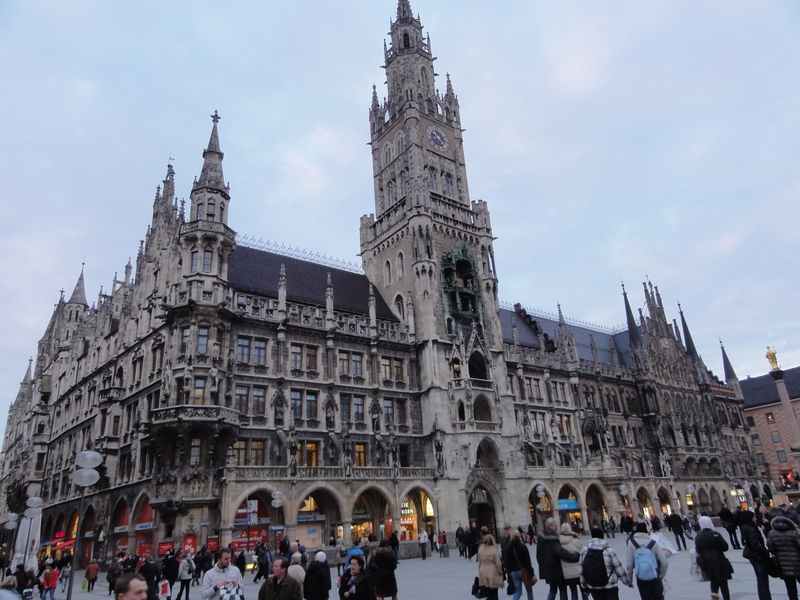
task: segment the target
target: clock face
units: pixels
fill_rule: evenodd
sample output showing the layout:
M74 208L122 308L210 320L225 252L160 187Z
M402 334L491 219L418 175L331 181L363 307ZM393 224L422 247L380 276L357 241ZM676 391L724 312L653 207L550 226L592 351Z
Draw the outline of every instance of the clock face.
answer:
M449 146L449 140L443 131L437 127L432 125L427 128L427 135L430 142L433 147L438 150L447 150Z

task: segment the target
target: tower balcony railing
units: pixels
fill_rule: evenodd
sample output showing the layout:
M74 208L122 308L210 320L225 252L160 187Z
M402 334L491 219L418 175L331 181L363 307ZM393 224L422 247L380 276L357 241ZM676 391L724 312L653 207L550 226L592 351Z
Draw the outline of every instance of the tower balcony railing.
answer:
M286 480L291 479L314 480L341 480L347 478L344 466L334 466L298 467L296 475L292 476L288 466L239 466L234 468L236 480L256 481L261 480ZM356 480L390 480L395 478L404 479L432 479L435 475L435 469L424 467L401 467L397 469L390 467L380 467L368 466L366 467L352 467L349 478Z
M220 420L228 422L231 424L239 425L239 412L223 406L209 405L195 405L187 404L155 409L150 411L150 420L154 423L165 423L175 421L212 421Z
M220 233L231 238L236 238L236 232L223 223L213 221L197 220L182 224L179 233L185 234L200 230L211 231L216 233Z

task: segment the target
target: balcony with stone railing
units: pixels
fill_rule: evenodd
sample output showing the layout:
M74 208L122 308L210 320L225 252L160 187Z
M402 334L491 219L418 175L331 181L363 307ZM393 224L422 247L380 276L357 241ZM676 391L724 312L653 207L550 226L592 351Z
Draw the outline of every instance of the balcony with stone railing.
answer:
M239 412L235 410L223 406L209 405L180 405L168 407L150 410L150 419L153 424L167 424L173 422L188 422L221 421L235 425L239 425Z
M245 481L278 480L300 479L305 480L340 480L345 479L345 467L337 466L297 467L297 476L291 477L288 466L234 466L235 479ZM350 479L370 481L388 480L396 478L405 479L432 479L435 475L435 469L423 467L402 467L396 470L391 467L370 467L352 467Z

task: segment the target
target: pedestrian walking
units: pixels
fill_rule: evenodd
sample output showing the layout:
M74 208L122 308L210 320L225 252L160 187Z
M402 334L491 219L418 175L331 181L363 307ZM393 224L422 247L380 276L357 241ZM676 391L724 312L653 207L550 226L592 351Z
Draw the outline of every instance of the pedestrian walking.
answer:
M725 502L722 507L718 512L718 515L724 527L728 533L731 545L735 549L741 549L741 546L737 536L737 521Z
M527 600L533 600L532 588L536 580L534 571L528 549L522 541L522 535L517 531L512 534L511 541L507 549L504 561L505 570L508 575L509 581L514 587L514 592L512 600L519 600L522 594L523 586L525 586ZM532 585L525 585L526 581Z
M498 590L504 587L504 583L503 568L499 550L492 535L487 533L484 537L481 545L478 550L477 557L479 585L488 589L487 600L498 600Z
M61 593L64 593L68 584L72 568L71 564L67 563L62 566L60 571L60 575L59 579L61 583Z
M392 533L389 539L390 545L395 556L395 560L399 560L399 540L396 531L392 531Z
M701 516L698 521L701 531L696 535L695 544L697 555L697 563L710 585L712 600L719 600L719 592L724 600L730 600L728 581L732 578L733 568L724 553L729 549L729 545L715 529L711 518L707 516Z
M291 563L287 570L288 576L295 578L301 585L304 583L305 577L305 570L301 564L302 556L299 552L295 552L292 556Z
M759 600L771 600L771 595L769 583L769 565L771 561L770 553L765 544L761 532L757 529L756 516L754 512L747 510L740 515L740 524L741 542L744 548L742 556L750 561L755 573Z
M683 549L687 550L686 540L684 536L684 527L683 520L679 514L675 512L666 517L665 522L670 531L673 533L676 542L677 550L681 551L681 541L683 544Z
M303 587L297 580L292 577L288 576L289 561L282 555L277 555L272 564L272 568L273 576L266 580L262 585L258 594L258 600L303 600Z
M91 560L90 564L86 568L85 574L85 578L87 581L87 591L89 592L93 591L99 572L100 566L96 560Z
M342 575L340 584L339 593L340 598L344 600L377 600L373 578L365 571L365 564L363 556L356 554L349 557L349 567Z
M393 600L397 600L398 588L395 572L397 568L397 561L391 548L390 541L384 538L380 543L374 554L374 557L372 561L371 570L374 581L376 595L379 600L390 596Z
M59 570L52 564L46 564L41 577L42 587L41 596L41 600L45 600L49 592L50 600L54 600L54 594L58 584Z
M641 600L663 600L664 594L663 579L666 575L668 567L668 556L654 538L647 534L645 523L639 523L636 531L629 541L626 558L626 572L632 583L635 577Z
M564 585L571 593L572 600L579 600L578 590L580 583L580 576L581 568L579 562L570 562L562 560L561 565L564 578ZM584 545L580 542L578 534L573 531L569 523L563 523L561 526L559 540L563 548L568 551L577 553L579 556L582 551ZM582 600L587 600L586 594L581 591L581 596Z
M116 588L116 584L119 578L122 574L122 570L121 566L118 561L114 560L109 566L106 577L108 584L108 595L114 595Z
M421 555L422 560L426 560L427 545L429 540L427 533L424 529L420 529L418 536L418 543L420 547Z
M306 600L328 600L331 587L331 579L330 568L327 560L327 556L324 551L318 551L314 557L314 560L309 563L305 576L303 587L303 595Z
M186 554L180 562L177 574L177 580L180 584L180 588L177 596L177 600L182 600L185 593L185 600L189 600L189 592L191 583L196 567L191 555Z
M222 589L226 595L231 595L241 590L242 574L236 566L231 564L233 552L230 547L220 549L217 553L217 562L204 574L201 589L201 597L206 600L219 597Z
M591 529L592 540L582 549L580 556L581 574L581 587L592 595L593 600L619 600L618 582L621 582L628 587L632 587L632 583L616 553L608 544L601 529Z
M797 581L800 576L800 534L795 523L786 517L776 516L771 521L771 530L767 539L767 547L775 556L780 567L782 578L785 584L789 600L798 600Z
M548 600L553 600L558 592L561 600L567 600L567 591L561 561L572 562L579 562L579 554L565 550L561 544L559 534L559 524L557 519L551 517L546 520L544 529L539 535L536 556L540 574L550 587Z

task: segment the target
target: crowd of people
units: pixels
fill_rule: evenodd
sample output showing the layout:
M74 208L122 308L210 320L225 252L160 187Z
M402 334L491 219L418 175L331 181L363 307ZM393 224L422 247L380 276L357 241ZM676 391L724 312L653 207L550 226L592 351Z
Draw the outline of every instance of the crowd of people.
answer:
M574 525L547 518L541 531L506 526L498 540L486 529L473 522L456 530L454 538L460 557L477 560L477 574L472 591L477 597L497 600L501 588L515 600L533 600L532 589L537 580L531 554L535 556L539 573L547 588L547 600L618 600L620 585L636 588L642 600L663 600L670 555L688 550L687 539L694 542L691 557L698 578L709 583L712 600L730 600L729 582L734 570L725 553L738 549L753 567L759 600L771 600L770 577L781 577L790 600L798 600L797 582L800 577L800 518L792 506L769 509L760 506L755 512L725 505L716 514L729 539L725 540L709 516L672 513L662 518L622 515L618 527L625 540L625 552L618 556L607 540L616 536L617 525L612 517L592 522L591 536L585 543ZM266 543L259 543L252 553L225 548L213 554L204 547L197 553L170 550L160 562L128 554L119 554L104 572L109 594L117 600L190 600L191 587L199 585L199 600L245 600L242 582L250 562L255 584L263 579L257 600L328 600L337 593L341 600L398 600L397 570L401 543L395 531L380 542L374 534L348 545L340 538L329 540L330 551L309 552L298 540L283 539L274 554ZM44 559L37 572L19 566L0 583L0 600L32 600L35 589L42 600L54 600L59 584L63 593L70 578L72 558L68 554L58 560ZM419 556L425 561L429 550L447 553L447 533L422 530L418 532ZM92 592L100 575L100 565L94 560L86 566L81 588ZM662 530L674 535L674 547Z

